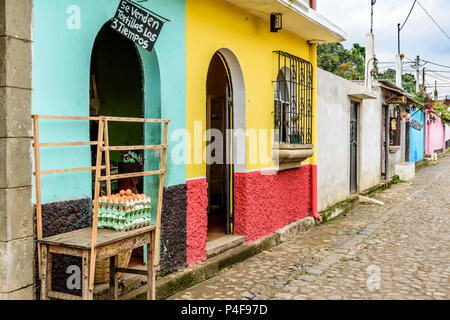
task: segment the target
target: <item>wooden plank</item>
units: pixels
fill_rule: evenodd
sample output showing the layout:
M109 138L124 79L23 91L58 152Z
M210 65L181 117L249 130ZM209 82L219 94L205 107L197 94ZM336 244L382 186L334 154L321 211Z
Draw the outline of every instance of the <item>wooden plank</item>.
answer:
M167 171L163 170L158 170L156 171L144 172L130 173L124 174L120 174L108 176L103 176L99 178L99 182L100 181L116 180L123 179L138 177L141 177L153 175L160 175L165 173Z
M92 117L74 116L64 116L46 115L33 115L33 117L35 117L38 119L47 119L66 120L83 120L98 121L102 118L100 117Z
M105 153L106 173L107 177L111 175L110 152L108 148ZM109 132L108 122L106 119L105 124L105 129L104 127L105 132L104 133L105 137L105 141L104 145L109 148ZM107 180L107 195L110 196L111 194L111 180ZM102 148L103 151L106 151L104 150L106 149Z
M153 252L154 257L153 258L153 263L154 265L158 264L158 255L160 236L161 215L162 211L163 194L164 182L164 178L166 162L166 157L167 149L162 149L162 156L160 166L160 171L163 171L160 176L159 194L158 199L157 217L155 237L155 249ZM163 140L163 145L167 145L168 126L168 122L164 123Z
M39 240L39 243L74 249L85 250L91 250L91 240L92 228L86 228L75 231L49 237ZM149 226L133 230L123 232L107 229L99 229L98 231L97 244L96 242L97 248L109 245L126 239L131 238L145 234L155 230L155 225Z
M162 119L151 119L137 118L117 117L101 117L105 120L112 122L127 122L146 123L166 123L170 122L170 120Z
M67 142L49 143L41 143L37 145L40 147L53 147L72 146L81 146L96 145L100 144L96 141L94 142Z
M133 274L138 275L147 276L148 272L145 270L130 269L124 268L116 268L116 272L122 273Z
M98 213L100 190L100 183L99 179L101 175L101 171L100 168L102 164L102 159L103 153L101 148L97 148L96 169L95 183L94 200L93 217L92 232L90 265L89 276L89 291L94 291L94 280L95 270L96 254L95 249L96 251L97 232L98 224ZM104 140L104 121L101 120L99 123L98 136L98 141L103 144Z
M48 293L48 297L61 300L81 300L83 299L79 296L57 292L53 291L49 291Z
M48 175L65 173L69 173L87 171L91 171L96 170L96 167L84 167L86 168L82 168L64 169L54 170L46 171L42 171L41 170L40 175ZM102 170L106 169L106 166L102 166L101 169Z
M151 150L164 149L168 148L168 145L151 145L147 146L106 146L101 149L104 151L122 151L141 150Z
M46 245L42 245L41 248L41 261L40 265L42 266L41 271L41 300L48 300L47 273L47 260L48 246Z
M83 251L78 249L69 248L51 245L49 245L49 252L62 255L67 255L71 256L82 257Z
M125 122L148 123L167 123L171 121L167 119L149 119L141 118L119 117L94 117L72 116L66 116L44 115L35 115L33 116L39 119L43 119L70 120L82 120L99 121L103 119L112 122Z
M42 265L44 266L42 267L47 269L46 279L47 277L47 282L46 287L48 291L51 291L52 289L52 254L49 250L48 246L46 246L47 248L47 265Z
M82 299L85 300L90 300L90 296L89 291L90 291L89 284L89 251L85 250L82 255Z
M34 148L35 172L35 176L36 210L36 220L37 238L38 240L42 239L43 235L42 224L42 209L41 196L40 173L40 159L39 146ZM39 133L38 118L33 116L33 136L34 144L37 146L39 145ZM42 274L41 253L41 246L38 242L38 263L39 275L42 281L41 272Z
M149 232L145 234L136 236L121 240L109 245L96 248L96 259L101 260L106 259L119 254L128 252L135 249L143 246L151 242L150 236Z
M156 233L152 232L152 239L151 243L147 247L147 299L150 300L156 300L156 276L154 258L154 253L156 250L155 243L156 245L155 238L155 234Z
M110 300L118 300L118 279L117 268L119 264L119 260L117 255L110 257L110 283L109 281L110 289Z

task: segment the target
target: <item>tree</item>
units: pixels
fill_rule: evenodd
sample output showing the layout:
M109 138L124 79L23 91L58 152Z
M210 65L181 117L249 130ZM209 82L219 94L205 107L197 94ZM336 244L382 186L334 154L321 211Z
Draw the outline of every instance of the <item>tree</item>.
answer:
M364 79L365 65L365 48L357 43L353 44L352 49L348 50L340 43L318 44L318 66L323 69L332 73L340 76L349 80L353 80Z
M402 83L404 90L410 94L415 94L416 90L416 80L414 75L409 73L407 73L402 75ZM397 82L396 81L396 71L393 69L389 68L383 73L379 73L378 78L378 79L382 79L391 81L393 83Z

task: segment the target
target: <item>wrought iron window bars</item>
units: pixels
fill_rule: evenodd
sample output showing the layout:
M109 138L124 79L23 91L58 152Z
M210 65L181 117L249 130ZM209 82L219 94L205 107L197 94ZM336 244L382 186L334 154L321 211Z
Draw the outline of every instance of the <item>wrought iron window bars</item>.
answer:
M275 51L278 57L278 68L279 72L275 84L274 111L274 127L277 133L275 137L275 143L300 144L312 144L312 126L313 112L312 108L313 96L313 67L311 63L303 59L282 51Z

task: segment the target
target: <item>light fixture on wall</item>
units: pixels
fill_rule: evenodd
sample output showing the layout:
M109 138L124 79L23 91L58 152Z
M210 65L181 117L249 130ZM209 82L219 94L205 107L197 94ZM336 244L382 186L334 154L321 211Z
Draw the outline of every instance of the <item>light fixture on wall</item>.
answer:
M273 13L272 12L270 22L271 20L271 32L275 32L274 33L278 32L278 30L282 30L283 26L282 15L281 13Z

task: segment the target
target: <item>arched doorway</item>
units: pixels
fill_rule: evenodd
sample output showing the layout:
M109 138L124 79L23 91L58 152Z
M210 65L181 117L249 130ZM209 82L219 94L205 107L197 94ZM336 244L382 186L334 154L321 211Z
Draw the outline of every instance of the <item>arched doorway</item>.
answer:
M206 129L211 133L207 136L210 144L206 152L207 168L206 174L208 185L208 241L214 240L228 234L233 233L232 227L233 211L233 164L231 152L232 144L230 133L233 126L233 109L232 104L233 90L232 81L228 65L224 57L220 52L216 52L211 60L208 72L207 81L207 114Z
M140 118L144 117L144 84L142 63L138 51L133 43L111 28L109 21L102 28L96 38L92 52L90 80L91 84L90 116L98 116L133 117ZM109 135L110 145L144 145L144 125L137 123L116 123L109 123ZM131 153L117 152L111 152L110 156L113 169L123 173L142 170L143 160L143 153L135 152ZM113 193L122 189L131 189L135 192L143 193L143 180L139 178L113 182L112 187ZM98 132L97 123L92 122L91 127L91 140L96 141ZM94 164L96 155L94 150L92 159Z
M90 86L90 116L109 116L118 117L141 118L145 116L144 103L144 79L142 62L138 51L135 45L110 27L110 21L102 27L96 38L91 55ZM108 131L110 146L125 145L143 145L145 140L144 123L110 122ZM110 158L112 174L142 171L147 154L142 151L123 152L117 151L110 151ZM121 190L131 189L134 193L144 193L144 178L132 178L112 181L111 190L113 194L117 193ZM143 249L139 248L133 251L129 267L142 264L144 257ZM98 137L98 123L94 121L90 123L90 131L91 141L96 141ZM92 147L92 164L95 165L97 148ZM103 196L107 194L106 184L102 184L100 192Z

